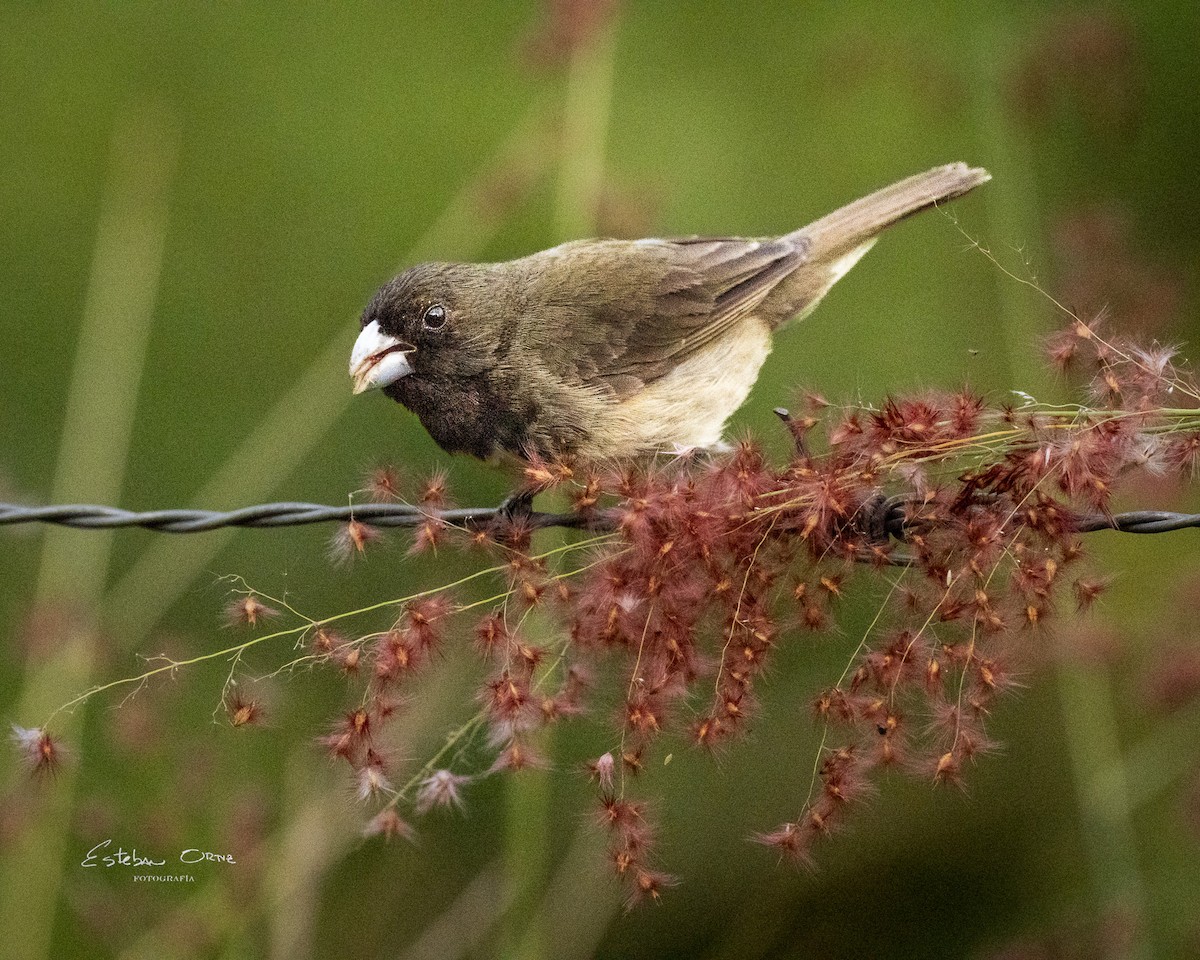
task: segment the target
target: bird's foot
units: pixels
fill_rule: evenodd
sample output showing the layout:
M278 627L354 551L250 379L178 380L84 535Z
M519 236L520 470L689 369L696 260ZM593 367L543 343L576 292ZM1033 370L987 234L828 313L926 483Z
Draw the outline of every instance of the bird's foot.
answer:
M524 490L512 493L497 507L496 518L499 522L507 525L520 523L528 519L532 513L532 506L535 495L533 491Z
M496 509L496 517L492 523L492 528L496 531L497 539L511 546L511 541L519 540L529 534L529 517L533 515L533 500L535 493L531 490L522 490L515 493L510 493Z
M529 520L533 512L532 507L535 494L533 491L518 491L508 496L497 508L491 525L492 534L499 543L513 549L522 549L527 546L531 531Z

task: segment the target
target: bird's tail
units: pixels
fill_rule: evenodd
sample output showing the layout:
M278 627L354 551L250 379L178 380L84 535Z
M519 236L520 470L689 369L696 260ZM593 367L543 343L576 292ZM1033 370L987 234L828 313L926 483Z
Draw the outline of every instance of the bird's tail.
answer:
M807 247L806 259L770 296L780 321L809 312L830 287L848 271L869 248L884 229L917 212L956 198L991 179L990 174L982 168L972 168L963 163L953 163L911 176L857 200L784 237Z

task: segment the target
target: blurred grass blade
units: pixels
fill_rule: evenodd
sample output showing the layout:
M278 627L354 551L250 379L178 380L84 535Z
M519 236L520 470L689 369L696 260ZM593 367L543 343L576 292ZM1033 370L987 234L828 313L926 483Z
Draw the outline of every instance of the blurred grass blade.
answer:
M612 96L616 29L610 23L591 44L575 53L568 70L560 146L560 163L555 209L558 240L565 241L590 236L597 230L605 177L605 155Z
M1066 658L1057 667L1057 687L1084 843L1090 854L1089 873L1096 899L1093 910L1098 917L1117 909L1130 918L1132 930L1145 931L1147 898L1138 863L1137 841L1122 761L1111 680L1102 668L1091 670ZM974 54L980 81L974 85L979 134L987 139L988 166L1007 189L984 192L993 236L1000 236L1000 227L1020 230L1021 247L1040 236L1039 226L1048 220L1037 204L1033 160L1021 153L1022 136L1006 113L1002 94L1005 87L999 64L1015 62L1016 39L1003 16L990 12L979 26ZM1032 347L1048 332L1046 299L997 272L1001 324L1007 344L1008 378L1044 400L1050 391L1050 373ZM1145 957L1152 952L1143 932L1129 942L1127 957Z
M1034 164L1021 138L1012 132L1012 119L1003 95L1007 87L1002 64L1012 64L1016 41L1004 33L1000 17L989 16L975 44L974 59L979 82L972 84L972 102L977 134L988 169L1004 188L979 191L988 226L987 235L1002 243L1007 242L1022 255L1024 268L1035 254L1037 262L1044 262ZM1006 368L1002 382L1015 383L1041 400L1050 401L1052 379L1048 369L1030 350L1051 330L1048 301L1031 288L1014 282L999 269L993 271L998 318L1003 335L996 340L997 360Z
M99 221L90 277L66 401L66 412L51 497L57 503L92 497L107 502L119 501L160 274L167 218L167 196L178 147L178 134L168 117L144 108L119 121L113 140L111 167ZM48 657L29 664L15 714L22 723L36 723L90 682L97 628L96 612L106 584L112 534L59 529L46 532L35 601L39 607L61 606L74 612L68 631ZM38 819L18 841L16 852L6 857L0 880L0 928L5 931L7 957L48 957L60 887L76 771L68 764L52 789L39 799Z
M567 72L555 213L560 242L595 233L605 175L605 156L612 91L617 23L614 18L590 44L575 48ZM506 812L506 882L511 905L501 936L500 955L508 960L534 960L555 955L544 914L537 908L551 870L553 842L552 792L549 772L530 768L508 779ZM541 732L540 748L552 759L554 732L552 727ZM549 633L553 627L539 623L538 628ZM566 541L561 532L556 533L558 541Z
M577 830L574 840L562 858L553 877L547 885L534 926L547 931L556 960L583 960L594 956L610 924L621 915L621 902L616 890L605 849L605 837L590 824L584 824Z
M310 363L193 499L195 504L222 507L240 506L263 498L311 456L319 441L348 408L352 398L344 368L355 331L349 321L337 328L324 350ZM484 249L501 225L502 218L489 219L480 213L488 189L499 170L517 169L529 179L547 165L541 143L543 125L539 109L533 109L500 146L493 158L450 200L445 210L405 256L405 262L452 254L467 260ZM108 608L126 638L132 641L145 635L236 534L231 529L181 541L164 537L152 542L110 594Z
M478 956L480 945L495 922L510 907L512 891L505 881L502 862L494 861L479 870L450 906L428 925L413 945L401 955L402 960L453 960L460 957Z
M323 881L326 872L360 836L355 819L347 814L344 791L328 771L318 778L312 775L312 750L306 745L290 753L287 764L285 815L277 832L271 839L263 898L270 930L270 956L276 960L292 960L312 956L316 924L320 914Z

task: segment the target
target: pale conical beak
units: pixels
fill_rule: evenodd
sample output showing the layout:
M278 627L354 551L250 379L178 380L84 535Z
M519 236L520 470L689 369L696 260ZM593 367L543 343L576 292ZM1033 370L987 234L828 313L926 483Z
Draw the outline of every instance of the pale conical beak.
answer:
M407 358L407 354L413 352L415 348L382 332L377 321L372 321L363 328L353 348L348 371L354 382L353 393L358 394L370 389L385 387L412 373L413 369Z

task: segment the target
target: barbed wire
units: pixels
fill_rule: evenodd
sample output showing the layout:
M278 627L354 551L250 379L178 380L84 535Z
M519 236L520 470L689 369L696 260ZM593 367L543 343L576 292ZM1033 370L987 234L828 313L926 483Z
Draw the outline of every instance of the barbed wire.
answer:
M1081 518L1075 528L1080 532L1091 532L1107 529L1116 530L1120 532L1146 534L1167 532L1189 528L1200 528L1200 514L1185 514L1166 511L1143 510L1123 513L1111 516L1091 515Z
M505 506L434 510L404 504L374 503L334 506L301 502L275 502L228 511L173 509L138 512L96 505L77 504L39 507L0 502L0 525L43 523L88 530L137 527L165 533L198 533L225 527L259 528L296 526L320 523L356 521L382 527L418 527L432 519L454 526L481 527L503 520L508 510ZM1163 511L1143 510L1109 515L1091 514L1078 517L1074 528L1080 533L1107 530L1143 534L1161 533L1189 528L1200 528L1200 515ZM521 510L513 513L535 530L552 527L608 530L616 526L613 514L603 511L580 513L553 513ZM893 497L880 501L880 515L864 525L901 541L905 540L906 497Z
M137 527L168 533L198 533L225 527L258 528L296 526L320 523L357 521L381 527L417 527L432 519L456 526L476 527L494 522L504 514L504 508L468 508L436 510L403 504L374 503L334 506L301 502L279 502L256 505L231 511L216 511L193 509L172 509L137 512L96 505L77 504L36 507L0 502L0 525L43 523L82 529L103 529ZM587 528L604 519L600 514L522 512L520 517L532 527Z

